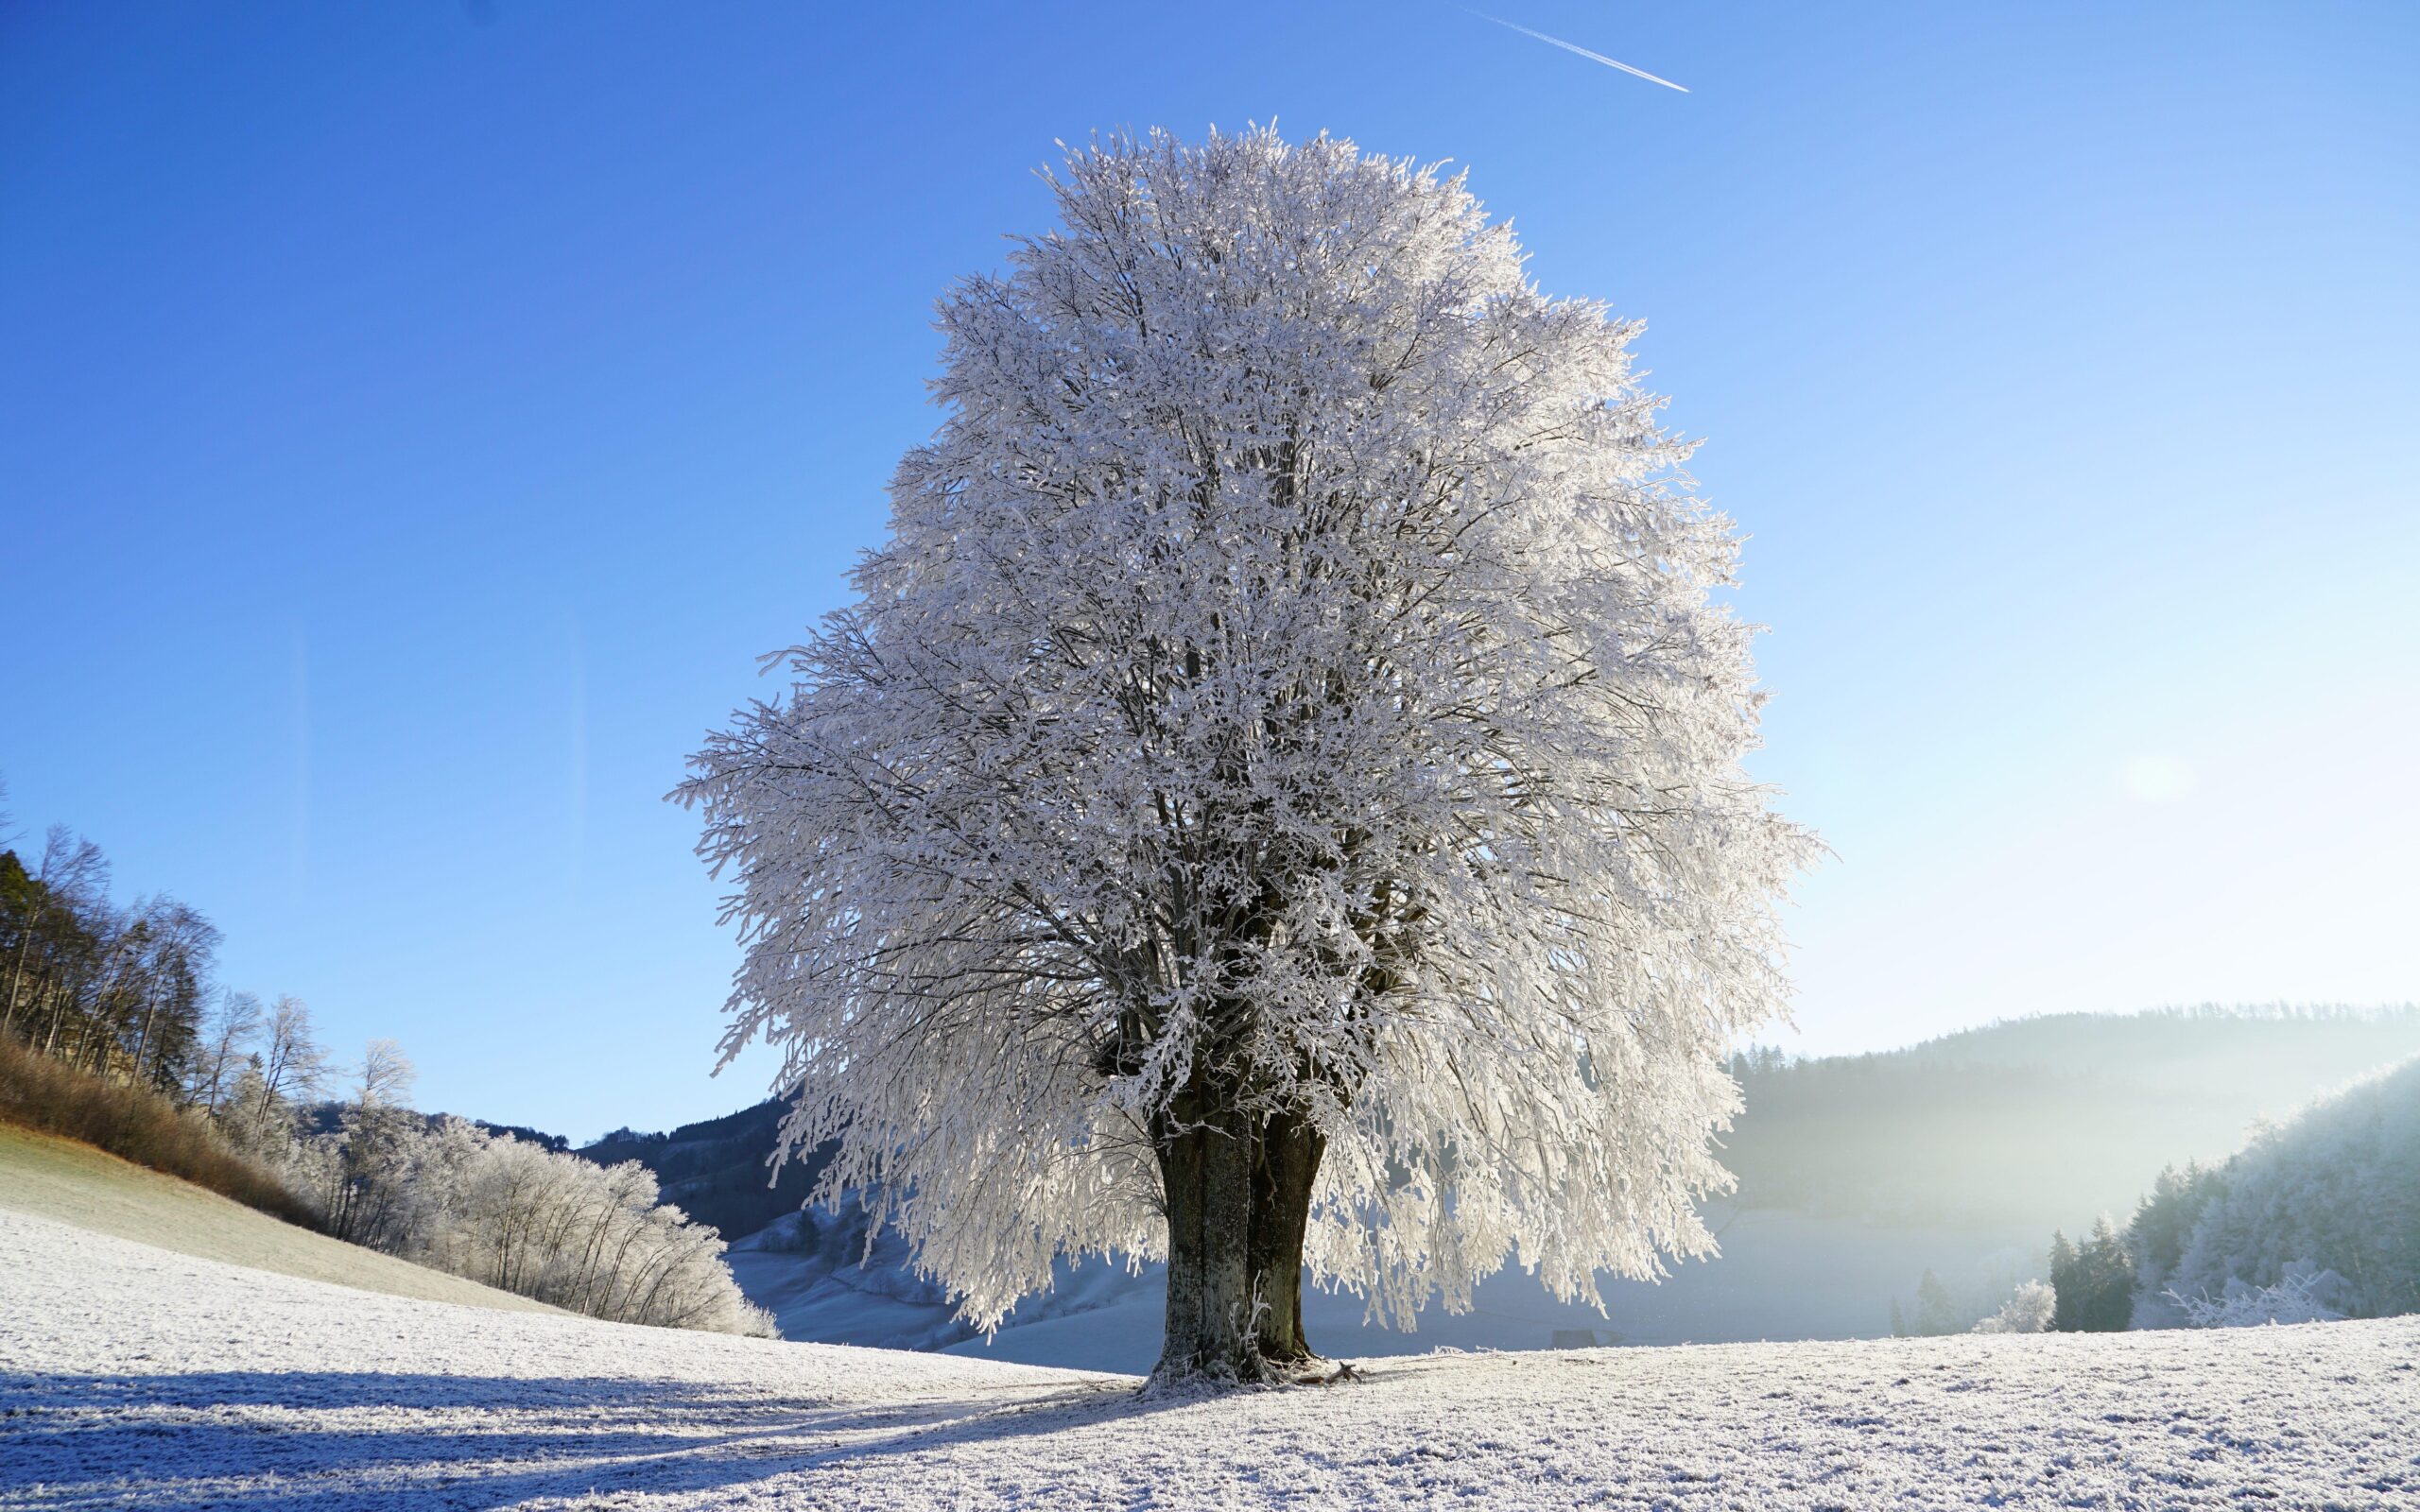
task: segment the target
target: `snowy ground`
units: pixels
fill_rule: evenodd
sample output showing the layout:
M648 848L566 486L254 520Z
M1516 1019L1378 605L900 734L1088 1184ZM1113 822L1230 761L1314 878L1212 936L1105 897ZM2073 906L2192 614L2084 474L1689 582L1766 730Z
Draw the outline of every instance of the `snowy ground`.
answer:
M2420 1493L2420 1319L2221 1332L1609 1349L1387 1360L1359 1383L1206 1399L1138 1400L1129 1380L954 1358L656 1331L375 1295L175 1253L19 1212L0 1211L0 1507L51 1509L228 1505L292 1511L408 1504L414 1507L1145 1507L1388 1506L1854 1508L1981 1504L2055 1507L2411 1507Z

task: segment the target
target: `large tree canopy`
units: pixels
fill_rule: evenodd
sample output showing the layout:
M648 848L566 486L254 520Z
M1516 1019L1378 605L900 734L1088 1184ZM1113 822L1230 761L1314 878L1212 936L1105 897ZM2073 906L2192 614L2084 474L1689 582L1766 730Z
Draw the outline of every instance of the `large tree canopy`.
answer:
M1324 137L1293 146L1266 130L1198 143L1115 138L1074 152L1051 182L1063 224L941 301L942 425L896 472L890 539L855 571L857 599L786 654L796 683L712 737L684 786L745 938L725 1055L761 1036L785 1048L792 1142L839 1141L823 1189L864 1191L984 1326L1048 1280L1053 1257L1109 1251L1172 1262L1167 1371L1236 1371L1301 1355L1297 1263L1400 1322L1438 1296L1451 1308L1513 1254L1565 1297L1712 1247L1693 1200L1727 1182L1709 1147L1737 1103L1721 1054L1784 1000L1774 902L1812 845L1740 771L1758 716L1748 629L1712 598L1737 556L1729 524L1692 497L1625 350L1636 327L1530 285L1516 241L1453 179Z

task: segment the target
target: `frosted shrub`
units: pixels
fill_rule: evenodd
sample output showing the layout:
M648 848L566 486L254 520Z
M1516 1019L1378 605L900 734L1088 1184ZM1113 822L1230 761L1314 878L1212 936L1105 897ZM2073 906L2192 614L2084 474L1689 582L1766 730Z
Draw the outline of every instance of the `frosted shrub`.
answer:
M2048 1331L2053 1316L2057 1295L2048 1283L2036 1280L2018 1284L2011 1297L1993 1314L1977 1323L1973 1332L1979 1333L2033 1333Z
M2273 1285L2255 1287L2234 1280L2215 1297L2206 1293L2187 1297L2170 1288L2163 1294L2183 1314L2188 1326L2198 1328L2261 1326L2274 1324L2295 1324L2339 1320L2345 1314L2325 1305L2319 1295L2340 1280L2334 1273L2295 1266L2284 1280Z

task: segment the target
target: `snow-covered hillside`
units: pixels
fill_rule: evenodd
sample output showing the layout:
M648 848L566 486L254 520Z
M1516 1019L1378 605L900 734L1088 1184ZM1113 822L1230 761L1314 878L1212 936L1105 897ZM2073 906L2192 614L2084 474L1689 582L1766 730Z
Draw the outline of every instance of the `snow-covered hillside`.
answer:
M508 1506L898 1508L1379 1506L1878 1508L1963 1504L2108 1507L2408 1507L2420 1488L2420 1319L2262 1330L1432 1356L1382 1362L1357 1383L1215 1398L1139 1399L1132 1380L928 1355L743 1339L392 1297L219 1263L0 1210L0 1507L78 1509L235 1505L324 1512L389 1505L488 1509Z

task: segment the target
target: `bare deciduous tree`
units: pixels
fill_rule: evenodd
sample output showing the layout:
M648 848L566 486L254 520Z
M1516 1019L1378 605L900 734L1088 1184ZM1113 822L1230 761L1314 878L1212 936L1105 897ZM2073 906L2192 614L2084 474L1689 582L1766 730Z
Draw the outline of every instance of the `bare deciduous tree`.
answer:
M317 1040L308 1006L298 998L281 994L269 1011L266 1040L259 1057L259 1111L265 1115L277 1100L296 1105L317 1096L324 1086L330 1071L326 1049Z
M187 1092L190 1102L214 1110L220 1108L264 1023L264 1008L257 994L227 989L220 994L217 1007L207 1022L195 1060Z

